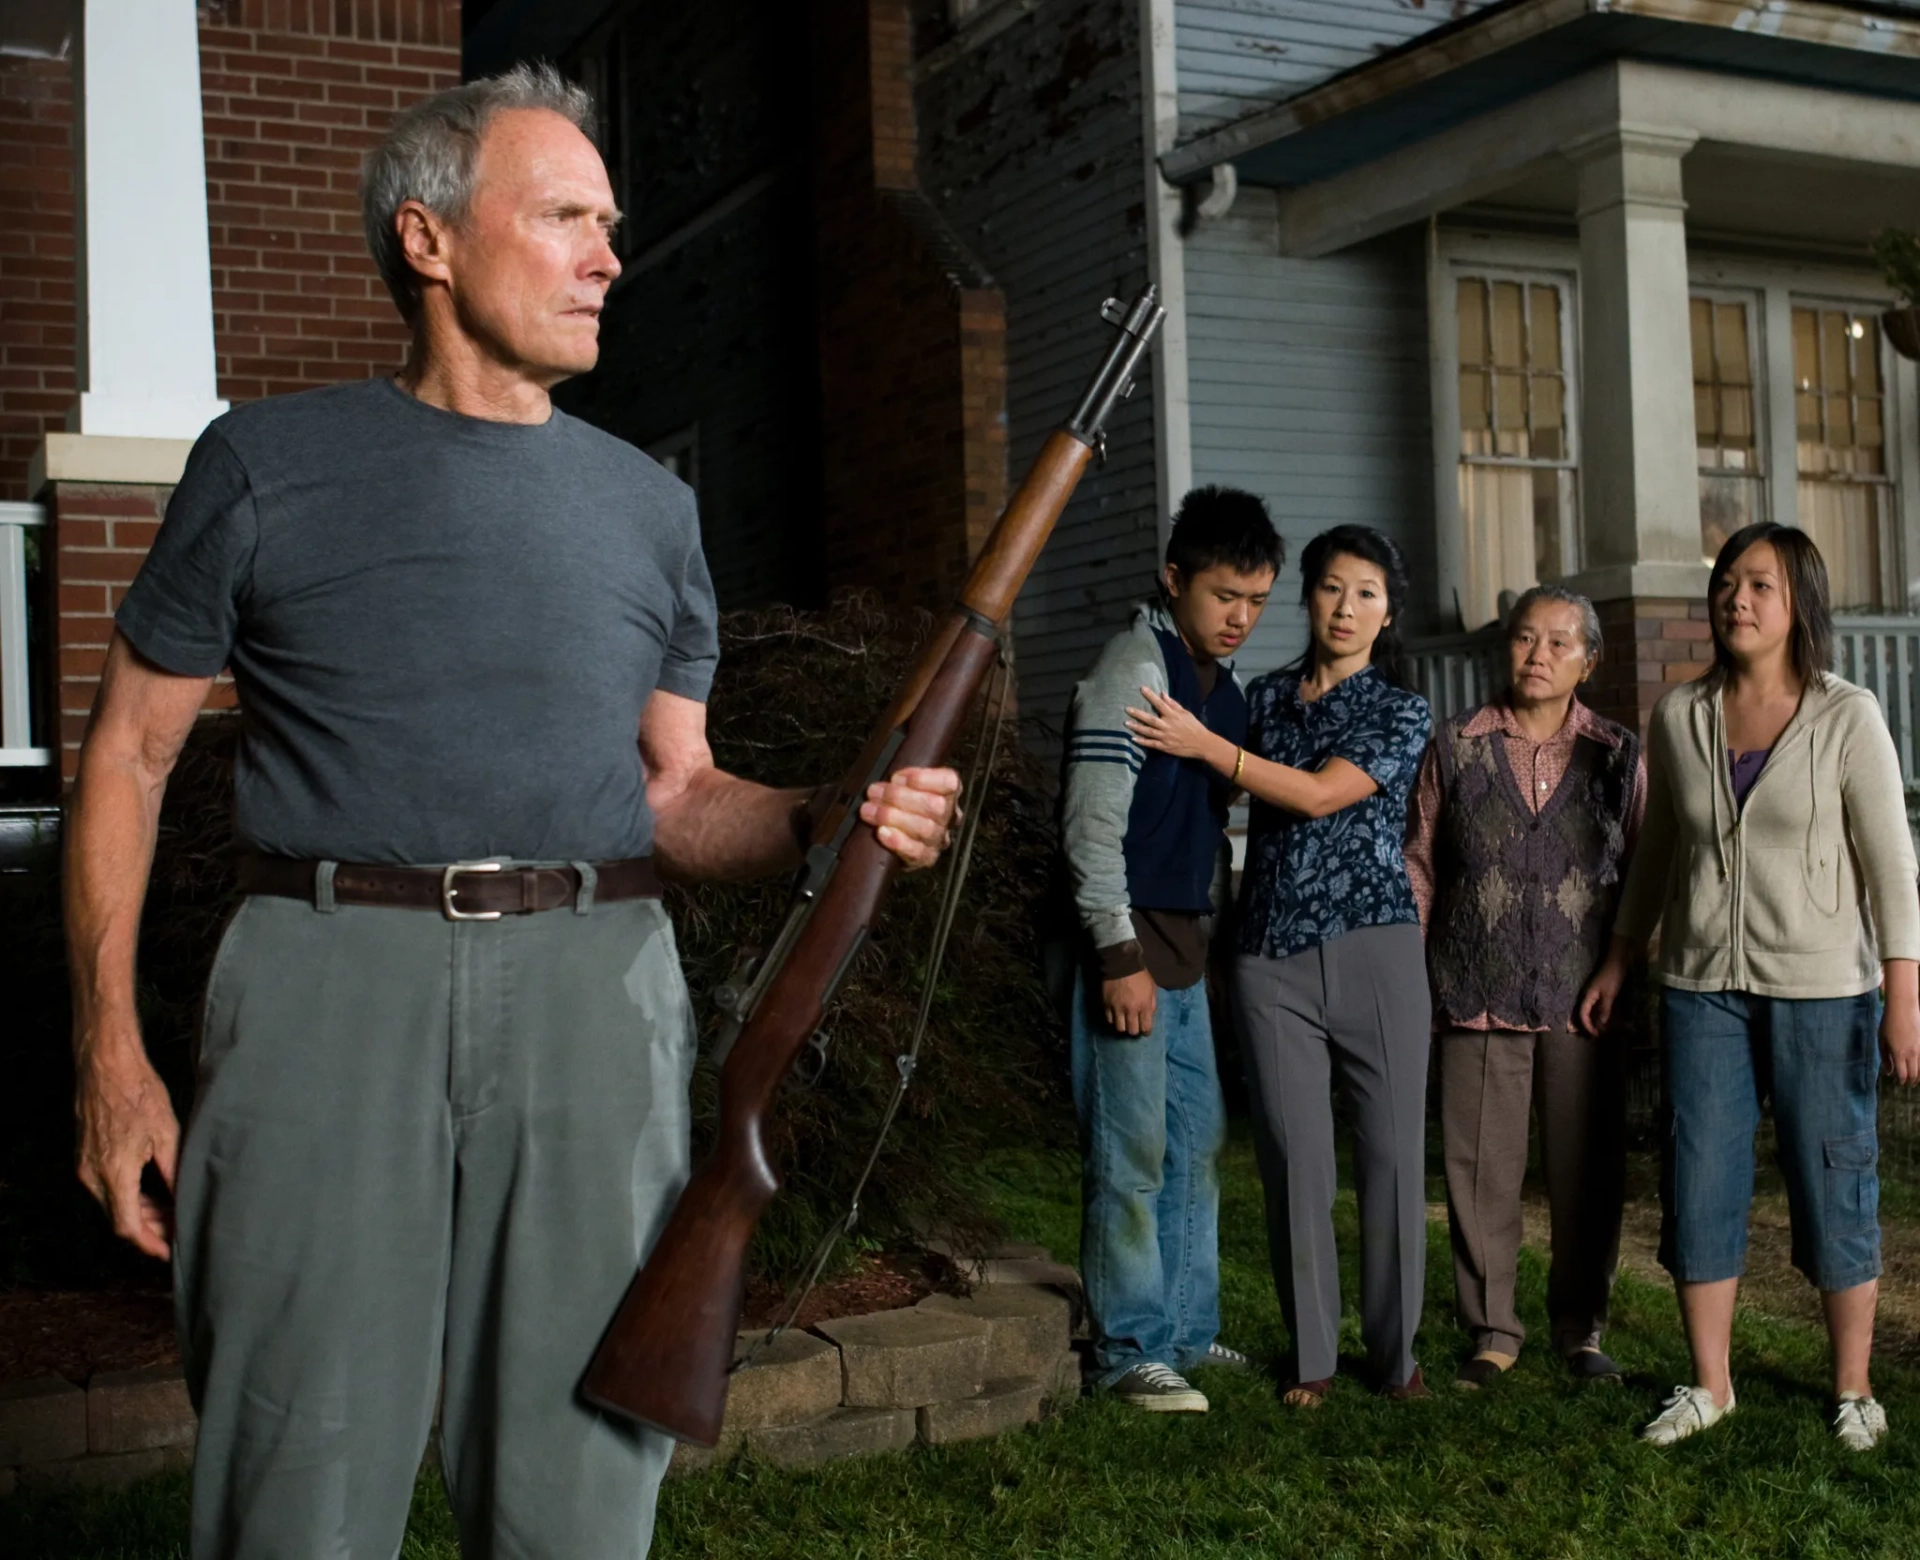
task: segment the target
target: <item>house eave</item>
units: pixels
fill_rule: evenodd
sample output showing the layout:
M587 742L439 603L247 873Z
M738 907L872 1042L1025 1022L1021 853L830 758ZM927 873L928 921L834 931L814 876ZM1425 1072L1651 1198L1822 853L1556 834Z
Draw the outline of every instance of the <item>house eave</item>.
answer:
M1201 180L1219 163L1232 161L1242 182L1286 188L1328 177L1499 106L1525 98L1611 59L1632 57L1877 95L1920 99L1920 10L1831 0L1509 0L1439 29L1278 105L1258 111L1169 151L1160 164L1168 180L1178 184Z

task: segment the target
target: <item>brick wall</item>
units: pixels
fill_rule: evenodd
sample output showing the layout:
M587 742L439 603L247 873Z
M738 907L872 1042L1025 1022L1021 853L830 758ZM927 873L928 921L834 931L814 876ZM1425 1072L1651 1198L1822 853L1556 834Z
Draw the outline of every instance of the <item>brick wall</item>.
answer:
M26 466L46 430L61 428L75 398L74 239L72 194L71 71L64 61L0 57L0 501L26 500Z
M902 0L815 0L815 217L824 487L823 538L828 584L873 586L898 605L945 606L1006 499L1005 321L1003 297L950 233L917 184L909 22Z
M235 401L361 377L398 363L406 335L365 251L354 194L359 158L400 105L460 79L459 0L214 0L199 9L219 395ZM27 462L44 432L63 427L75 394L72 72L66 61L0 58L0 500L24 499Z
M218 393L234 402L360 378L398 365L407 336L365 250L356 194L359 161L401 105L460 80L459 0L213 0L199 9ZM45 431L63 427L75 390L72 74L67 62L0 60L0 498L25 499L26 464ZM54 521L51 578L57 637L45 678L65 774L70 775L118 602L146 553L170 488L66 484L50 493ZM231 690L223 681L211 702L230 702Z
M50 585L58 616L58 642L44 690L56 712L55 728L63 778L71 779L111 633L112 619L155 536L172 489L165 485L55 483L49 492L53 538ZM230 681L222 677L209 700L209 708L229 707L234 700Z
M1655 702L1675 685L1701 676L1710 666L1712 650L1707 604L1699 600L1632 598L1598 603L1605 645L1602 664L1591 682L1587 702L1600 713L1644 732Z
M460 80L460 10L456 0L221 0L202 7L200 40L219 394L240 401L362 377L396 366L405 354L406 332L365 250L356 193L359 162L400 106Z

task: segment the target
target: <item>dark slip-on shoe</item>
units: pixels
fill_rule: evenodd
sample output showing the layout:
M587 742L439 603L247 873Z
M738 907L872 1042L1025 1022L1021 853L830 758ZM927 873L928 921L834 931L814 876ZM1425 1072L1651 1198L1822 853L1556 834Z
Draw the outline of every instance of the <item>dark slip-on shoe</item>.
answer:
M1567 1365L1577 1381L1583 1384L1618 1383L1622 1381L1623 1374L1619 1365L1598 1348L1586 1348L1567 1356Z
M1484 1355L1477 1355L1462 1363L1455 1376L1454 1384L1457 1389L1464 1391L1477 1391L1493 1383L1505 1374L1506 1368L1497 1361Z

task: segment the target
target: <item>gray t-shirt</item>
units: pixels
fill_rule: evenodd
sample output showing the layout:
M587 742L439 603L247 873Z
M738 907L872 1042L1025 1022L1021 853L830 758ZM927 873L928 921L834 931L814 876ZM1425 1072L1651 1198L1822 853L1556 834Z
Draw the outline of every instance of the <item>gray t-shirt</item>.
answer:
M648 853L653 832L636 738L641 711L655 689L704 701L717 657L715 608L691 490L633 447L557 410L537 427L467 418L423 404L384 378L251 403L216 420L196 443L150 555L117 614L118 627L141 655L177 675L210 676L231 664L243 714L236 778L236 831L246 845L274 855L355 862L438 864L467 859L608 860Z

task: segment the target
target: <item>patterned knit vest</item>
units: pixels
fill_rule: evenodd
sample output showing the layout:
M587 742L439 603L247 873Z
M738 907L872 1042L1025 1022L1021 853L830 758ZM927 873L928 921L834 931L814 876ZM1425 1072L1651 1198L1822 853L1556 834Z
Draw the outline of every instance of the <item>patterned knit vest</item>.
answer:
M1625 832L1637 771L1639 739L1618 727L1616 747L1583 735L1576 737L1568 769L1537 816L1526 806L1499 730L1473 738L1460 735L1476 711L1447 721L1436 737L1446 800L1435 843L1436 903L1427 952L1436 1008L1457 1023L1488 1013L1507 1023L1558 1030L1566 1029L1581 991L1605 950L1622 878Z

